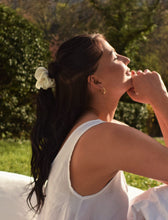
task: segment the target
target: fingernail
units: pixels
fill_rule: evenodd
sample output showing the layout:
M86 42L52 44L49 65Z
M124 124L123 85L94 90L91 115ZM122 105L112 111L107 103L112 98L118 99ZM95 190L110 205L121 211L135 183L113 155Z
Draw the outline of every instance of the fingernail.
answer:
M134 75L136 72L133 70L131 70L131 74Z

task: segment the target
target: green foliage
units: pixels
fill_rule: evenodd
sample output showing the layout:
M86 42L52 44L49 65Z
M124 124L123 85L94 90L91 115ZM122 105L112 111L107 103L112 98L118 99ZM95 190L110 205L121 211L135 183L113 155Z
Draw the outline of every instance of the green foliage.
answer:
M165 146L165 143L163 137L156 137L155 140L159 142L161 144Z
M146 105L148 113L148 117L146 123L146 131L149 135L153 137L157 136L161 136L161 131L159 125L152 107L150 107L152 106L148 104Z
M33 76L36 68L41 65L47 66L46 65L50 57L49 49L48 44L44 39L43 33L33 25L26 20L21 17L22 16L17 15L15 11L7 7L0 4L0 46L1 50L0 57L1 62L0 67L0 85L1 89L0 98L0 139L3 135L7 136L19 136L26 132L30 133L31 126L34 119L34 113L33 115L34 107L33 102L35 94L35 80Z
M95 28L99 26L101 22L101 18L95 10L89 4L88 0L78 1L68 1L40 0L36 1L30 0L22 0L15 2L3 0L1 1L9 5L16 10L21 14L27 18L35 23L45 34L46 39L51 39L56 36L61 42L70 37L85 31L94 31Z
M118 106L116 110L115 117L117 120L122 121L129 125L129 126L134 127L142 131L146 132L146 121L148 117L148 111L146 107L146 105L137 103L128 103L122 102L120 101Z
M165 20L160 24L159 25L149 37L148 41L144 44L142 45L141 43L141 49L139 52L139 60L142 65L144 69L147 68L151 70L154 70L160 73L165 84L168 89L168 58L167 53L168 37L167 39L168 33L168 22L167 24L168 18L168 14L166 13L165 12L164 18Z
M153 187L161 185L162 183L158 181L145 177L137 175L130 173L124 172L126 179L127 183L132 186L135 187L139 188L143 190L146 190Z
M59 20L58 17L57 17L58 27L57 32L59 36L59 40L60 39L66 40L68 38L78 34L86 33L99 32L101 28L100 28L103 24L102 19L99 13L92 7L90 7L90 4L88 0L84 0L79 3L80 2L75 2L72 4L60 4L62 3L57 4L57 16L59 15Z
M102 18L103 25L103 29L101 30L105 35L107 39L111 44L117 51L119 53L124 54L130 57L132 61L131 66L135 68L137 63L136 59L138 59L137 52L138 51L140 42L144 42L148 36L153 30L156 25L156 19L160 13L159 12L160 0L149 1L129 0L122 1L124 0L108 0L104 1L96 0L89 0L94 8L98 10Z

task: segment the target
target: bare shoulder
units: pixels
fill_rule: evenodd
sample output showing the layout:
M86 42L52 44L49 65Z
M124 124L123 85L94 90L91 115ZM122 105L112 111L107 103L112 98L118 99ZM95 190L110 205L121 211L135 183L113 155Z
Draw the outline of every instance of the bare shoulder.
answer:
M85 138L89 141L93 142L97 142L97 144L98 144L104 141L104 144L108 144L108 140L110 145L111 144L111 140L114 144L115 140L118 141L118 137L120 137L124 135L124 134L126 135L131 132L139 133L139 131L138 130L128 126L128 125L124 123L117 120L113 120L110 122L105 122L92 127L85 133L81 139Z
M119 134L119 136L124 135L125 132L126 134L130 132L137 133L141 134L143 132L141 132L136 129L129 126L123 122L114 119L110 122L105 122L92 127L88 132L87 134L94 134L94 138L96 135L99 140L99 138L107 140L107 137L111 138L109 139L113 138L113 136L117 138L118 135L116 134Z
M122 131L122 128L127 127L128 127L127 125L122 122L116 120L112 120L114 121L101 123L88 129L88 131L84 133L83 137L87 137L88 138L93 139L93 141L95 141L101 139L107 140L108 135L109 136L111 137L111 134L116 131L121 129ZM96 140L95 138L96 136Z
M140 132L135 129L130 127L123 123L116 120L113 120L115 121L102 123L92 127L85 132L80 138L81 139L77 142L81 147L84 146L83 149L84 149L86 153L88 151L86 149L95 151L99 152L101 157L105 156L106 157L105 151L111 153L115 155L116 148L119 144L122 148L125 145L130 144L128 143L124 143L126 142L124 141L130 142L129 141L128 137L137 135L141 135L138 133ZM125 150L125 149L126 148L122 149Z

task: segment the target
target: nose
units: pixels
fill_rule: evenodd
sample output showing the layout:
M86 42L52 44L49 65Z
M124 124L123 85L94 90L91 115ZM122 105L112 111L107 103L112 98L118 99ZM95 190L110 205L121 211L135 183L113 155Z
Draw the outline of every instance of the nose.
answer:
M126 64L127 66L130 62L130 58L126 57L125 56L126 60Z
M125 56L121 55L121 59L125 65L128 65L130 62L130 58L129 58Z

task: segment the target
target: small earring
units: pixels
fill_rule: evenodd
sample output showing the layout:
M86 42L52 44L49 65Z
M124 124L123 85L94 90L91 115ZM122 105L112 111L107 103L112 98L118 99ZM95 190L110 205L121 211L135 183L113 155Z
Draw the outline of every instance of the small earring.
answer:
M107 91L106 90L103 86L101 92L102 95L105 95Z

